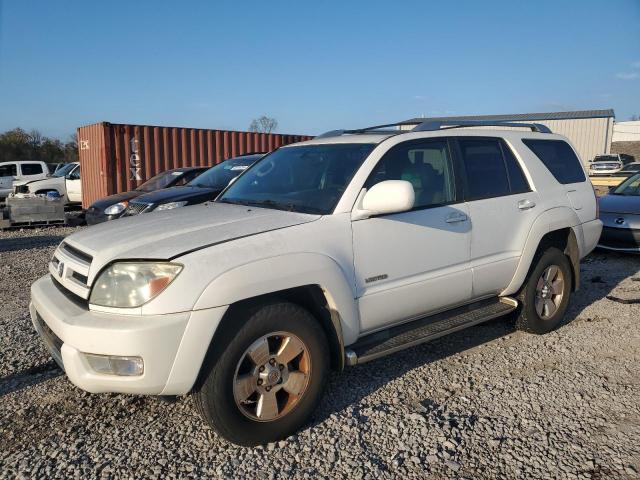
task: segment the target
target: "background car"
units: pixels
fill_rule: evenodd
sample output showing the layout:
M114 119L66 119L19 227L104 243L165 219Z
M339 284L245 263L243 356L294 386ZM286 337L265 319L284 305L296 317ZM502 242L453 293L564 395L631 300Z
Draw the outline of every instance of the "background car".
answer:
M13 187L14 193L23 193L46 194L50 192L57 192L63 199L65 204L79 204L82 200L81 177L80 164L77 162L71 162L58 169L51 175L43 179L30 181L14 182Z
M184 206L202 203L215 199L231 180L239 175L259 159L263 157L265 153L254 153L229 159L209 169L184 186L178 186L161 190L143 195L130 201L124 215L128 216L155 211L172 209Z
M589 169L589 176L604 175L611 175L619 173L627 165L634 161L634 157L626 154L609 154L605 155L596 155L594 159L590 162Z
M11 161L9 162L0 162L0 198L7 197L13 190L14 184L21 182L24 183L34 180L44 179L55 171L55 164L50 164L40 161Z
M618 175L623 176L630 176L640 172L640 162L635 162L627 164L619 173L618 171Z
M92 225L121 217L126 210L130 200L139 196L162 189L183 185L188 183L208 169L207 167L185 167L165 171L156 175L135 189L127 192L120 193L105 197L93 203L87 210L85 215L85 219L88 225Z
M601 237L598 246L604 249L625 252L640 252L640 173L629 178L616 187L612 188L609 194L599 198L600 217L604 225Z

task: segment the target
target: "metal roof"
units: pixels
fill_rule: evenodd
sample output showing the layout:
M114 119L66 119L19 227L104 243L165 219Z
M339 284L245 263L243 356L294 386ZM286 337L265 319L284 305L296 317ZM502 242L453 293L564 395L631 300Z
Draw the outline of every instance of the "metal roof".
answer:
M456 116L446 117L422 117L406 120L400 123L407 125L418 124L430 120L437 121L476 120L499 121L530 121L553 120L585 119L592 118L606 118L611 117L615 118L614 109L606 109L604 110L591 110L579 111L557 112L512 114L490 115Z

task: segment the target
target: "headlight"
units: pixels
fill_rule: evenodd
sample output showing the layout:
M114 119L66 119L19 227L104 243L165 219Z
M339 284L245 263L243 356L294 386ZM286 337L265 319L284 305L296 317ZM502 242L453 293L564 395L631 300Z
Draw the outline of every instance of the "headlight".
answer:
M104 210L106 215L114 215L122 213L127 207L128 203L127 201L123 201L110 206Z
M159 294L175 279L182 269L182 265L171 263L132 262L119 262L111 265L102 272L95 282L90 295L90 303L101 306L127 308L138 307L144 304Z
M179 201L177 202L171 202L159 205L154 211L168 210L177 208L185 206L188 202L186 201Z

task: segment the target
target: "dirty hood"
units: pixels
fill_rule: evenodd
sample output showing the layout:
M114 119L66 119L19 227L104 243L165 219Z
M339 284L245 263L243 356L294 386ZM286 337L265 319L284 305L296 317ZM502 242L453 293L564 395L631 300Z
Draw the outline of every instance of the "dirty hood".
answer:
M166 211L127 217L89 227L66 238L64 242L93 256L90 275L95 275L96 270L115 259L171 259L199 249L255 234L301 224L316 220L320 216L277 210L210 202L203 204Z

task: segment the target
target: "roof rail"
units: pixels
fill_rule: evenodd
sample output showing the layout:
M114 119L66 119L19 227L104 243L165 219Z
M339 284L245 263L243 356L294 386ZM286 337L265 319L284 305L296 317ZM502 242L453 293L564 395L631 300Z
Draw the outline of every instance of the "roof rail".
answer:
M403 125L403 122L398 122L389 124L377 125L369 127L356 129L341 129L328 131L319 135L315 137L315 139L322 138L330 137L339 136L346 134L362 134L373 131L388 127L393 127ZM402 131L402 130L392 131L382 131L379 133L386 133L395 134L408 133L409 130Z
M411 130L412 132L425 131L435 131L440 130L443 126L448 128L458 128L478 126L518 127L530 128L533 132L544 133L552 133L552 131L545 125L537 123L523 123L481 120L461 120L457 121L449 120L445 121L435 120L429 120L419 124Z

